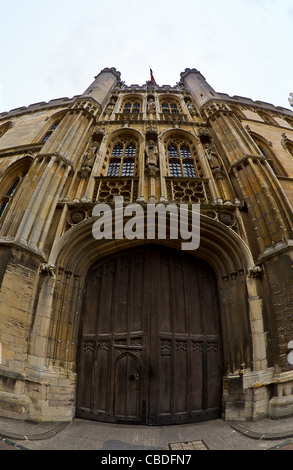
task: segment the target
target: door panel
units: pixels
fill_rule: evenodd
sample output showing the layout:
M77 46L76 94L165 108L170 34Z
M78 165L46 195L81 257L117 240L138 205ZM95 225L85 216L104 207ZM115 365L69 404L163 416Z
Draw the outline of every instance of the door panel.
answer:
M99 262L88 273L85 290L80 342L81 346L78 368L77 415L87 418L116 422L139 422L153 424L165 424L191 422L219 417L221 398L221 367L220 316L216 280L211 268L205 263L184 253L156 246L147 246L120 253Z
M140 400L139 396L140 388L140 368L138 360L130 353L128 352L123 354L117 359L115 367L115 390L114 415L117 420L128 421L140 419Z

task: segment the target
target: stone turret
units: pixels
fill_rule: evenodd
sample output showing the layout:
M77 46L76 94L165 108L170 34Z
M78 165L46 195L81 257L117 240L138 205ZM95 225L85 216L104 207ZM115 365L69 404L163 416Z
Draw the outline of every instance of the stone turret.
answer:
M220 97L217 93L207 82L205 78L199 71L195 69L191 69L187 68L184 72L181 73L181 80L187 88L192 94L199 108L206 104L208 100L213 99L220 99Z
M116 71L116 69L112 67L113 68L105 68L96 76L94 81L85 91L82 96L85 97L90 97L94 99L103 107L108 97L110 92L115 85L120 81L120 72Z

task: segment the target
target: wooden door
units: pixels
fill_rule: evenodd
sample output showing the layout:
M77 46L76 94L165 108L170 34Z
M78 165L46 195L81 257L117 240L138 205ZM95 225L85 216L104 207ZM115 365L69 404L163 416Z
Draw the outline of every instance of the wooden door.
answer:
M118 356L115 364L114 399L114 415L117 421L136 421L141 419L140 410L140 366L139 361L132 352L127 352Z
M151 245L119 253L100 261L88 273L85 289L78 370L77 416L104 421L155 424L185 423L220 417L221 403L221 353L220 316L217 287L214 273L206 263L185 253Z

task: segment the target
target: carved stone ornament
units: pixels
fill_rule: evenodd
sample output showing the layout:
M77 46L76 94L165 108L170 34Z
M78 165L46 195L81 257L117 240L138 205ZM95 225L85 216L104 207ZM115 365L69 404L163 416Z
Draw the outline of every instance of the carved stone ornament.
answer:
M82 164L83 167L87 167L92 168L96 155L97 147L95 146L93 146L89 148L85 156L84 160Z
M87 166L83 166L79 171L79 173L78 173L81 179L88 179L92 170L92 168Z
M253 267L249 269L248 274L249 277L254 278L258 277L262 275L262 269L258 266L253 266Z
M287 133L282 133L282 137L281 144L285 150L286 149L288 148L289 141L290 142L286 134Z
M82 209L74 209L69 212L69 216L68 217L71 224L75 225L85 220L86 216L86 212Z
M220 213L219 211L218 217L219 221L226 225L227 226L232 226L235 222L234 215L231 213L227 211L221 211Z
M157 166L158 162L158 150L157 146L153 140L151 140L148 143L147 147L146 145L146 166Z
M150 165L146 168L145 173L145 175L149 177L156 177L158 175L159 171L159 170L156 166L152 165Z
M43 263L42 263L40 267L40 273L50 276L54 276L55 272L55 266L51 264Z
M150 101L147 106L147 109L148 113L153 114L156 112L156 105L154 101Z

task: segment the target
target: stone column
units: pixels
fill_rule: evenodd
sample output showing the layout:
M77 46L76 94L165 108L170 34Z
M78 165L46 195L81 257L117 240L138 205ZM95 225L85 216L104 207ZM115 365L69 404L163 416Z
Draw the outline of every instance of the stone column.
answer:
M252 340L253 362L253 370L262 370L267 368L266 338L266 334L264 330L263 317L263 304L262 300L258 295L256 285L256 281L255 277L259 276L261 272L260 268L257 267L251 270L247 278L247 282L248 300L250 320Z

